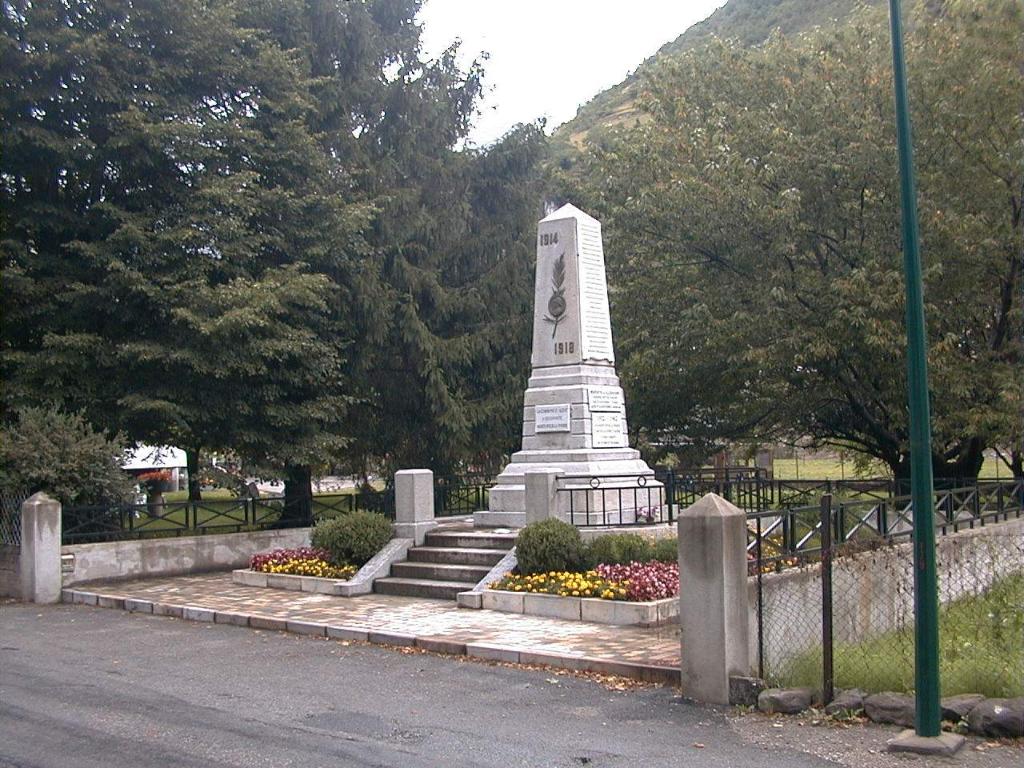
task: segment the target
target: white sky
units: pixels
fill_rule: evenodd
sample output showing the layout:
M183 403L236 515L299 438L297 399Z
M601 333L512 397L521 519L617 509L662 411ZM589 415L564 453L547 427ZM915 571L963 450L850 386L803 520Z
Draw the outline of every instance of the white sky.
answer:
M621 81L646 58L722 5L726 0L588 0L427 0L419 16L426 56L435 56L457 38L462 40L463 67L483 50L491 55L485 66L487 90L470 141L481 146L495 140L515 124L546 116L548 132L574 116L578 106L608 87Z

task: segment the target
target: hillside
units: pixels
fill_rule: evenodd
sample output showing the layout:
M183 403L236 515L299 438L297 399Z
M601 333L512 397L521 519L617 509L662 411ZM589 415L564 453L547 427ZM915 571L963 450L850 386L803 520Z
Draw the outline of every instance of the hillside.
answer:
M846 16L860 5L879 5L882 0L752 0L730 0L708 18L692 26L674 40L666 44L653 56L646 60L624 81L600 93L578 109L576 117L556 129L552 143L556 156L563 157L572 153L574 147L578 149L593 131L626 123L639 117L635 106L641 75L659 59L699 46L714 36L738 40L747 45L761 44L776 28L786 34L798 33Z

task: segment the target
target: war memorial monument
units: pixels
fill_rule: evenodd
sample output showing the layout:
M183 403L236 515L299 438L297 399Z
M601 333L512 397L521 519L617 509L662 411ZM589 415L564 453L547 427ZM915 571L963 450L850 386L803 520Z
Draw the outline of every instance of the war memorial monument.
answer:
M652 470L628 444L625 402L616 372L600 222L572 205L565 205L538 222L531 374L524 397L522 449L514 454L489 491L489 509L475 514L476 525L521 527L526 521L525 473L534 470L558 470L559 516L568 521L570 504L574 523L633 523L639 515L651 515L652 503L661 505L661 488Z

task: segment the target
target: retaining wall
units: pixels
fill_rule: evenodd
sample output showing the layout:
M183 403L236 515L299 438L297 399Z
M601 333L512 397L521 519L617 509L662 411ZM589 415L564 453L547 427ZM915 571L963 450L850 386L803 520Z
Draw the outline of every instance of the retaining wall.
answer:
M291 529L100 543L68 545L61 547L62 555L73 555L73 568L63 574L63 586L98 580L131 579L178 575L208 571L229 570L247 566L251 554L278 548L291 548L309 545L310 527ZM70 566L65 556L65 568Z
M836 643L856 642L894 630L913 626L914 575L912 546L909 542L855 555L836 558L833 563L833 635ZM996 579L1024 571L1024 522L1023 518L937 537L936 554L940 604L986 591ZM776 669L788 659L810 648L820 646L822 605L820 564L762 576L765 670ZM748 579L748 595L751 649L750 659L757 660L757 577Z

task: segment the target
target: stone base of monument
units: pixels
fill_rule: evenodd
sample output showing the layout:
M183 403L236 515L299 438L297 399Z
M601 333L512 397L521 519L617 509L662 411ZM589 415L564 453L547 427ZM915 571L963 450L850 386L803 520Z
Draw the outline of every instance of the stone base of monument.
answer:
M596 450L592 449L561 451L541 450L517 452L489 491L489 510L474 512L474 525L484 527L503 526L520 527L526 523L525 496L525 473L532 470L553 469L560 471L554 516L578 526L611 526L661 522L666 512L663 484L655 480L653 470L641 459L638 451L629 448Z

